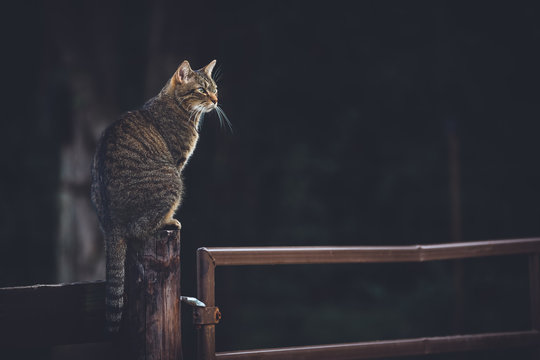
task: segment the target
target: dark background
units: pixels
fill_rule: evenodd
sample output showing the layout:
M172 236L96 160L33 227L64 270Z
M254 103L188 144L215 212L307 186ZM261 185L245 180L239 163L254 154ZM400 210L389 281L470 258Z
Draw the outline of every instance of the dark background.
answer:
M138 107L158 92L182 60L188 59L195 69L218 59L220 103L233 125L233 132L220 127L215 114L207 114L197 149L184 173L187 191L178 217L182 223L183 293L195 294L195 250L203 246L323 245L404 245L538 236L540 232L539 101L540 27L538 2L385 1L327 2L223 1L189 2L173 1L127 2L40 1L4 8L2 59L2 179L0 209L0 286L58 282L58 240L63 188L61 155L79 141L90 155L100 130L123 112ZM466 260L462 288L454 288L451 262L388 265L248 267L218 269L217 302L225 316L217 329L218 350L312 344L522 329L528 328L527 267L523 257ZM457 155L459 212L462 227L452 225L450 155ZM464 293L464 320L455 324L456 291ZM87 200L89 184L85 174L72 191ZM185 349L190 355L193 342L191 325L185 322ZM520 353L474 355L518 358ZM457 139L457 153L448 145ZM80 157L85 169L88 158Z

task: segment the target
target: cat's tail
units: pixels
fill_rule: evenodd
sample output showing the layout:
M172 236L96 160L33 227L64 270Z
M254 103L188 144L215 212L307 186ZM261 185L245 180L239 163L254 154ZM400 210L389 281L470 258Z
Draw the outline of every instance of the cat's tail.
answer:
M125 239L121 237L112 235L108 235L106 238L106 313L106 331L110 334L114 334L118 332L120 327L124 305L124 293L126 253L127 248Z

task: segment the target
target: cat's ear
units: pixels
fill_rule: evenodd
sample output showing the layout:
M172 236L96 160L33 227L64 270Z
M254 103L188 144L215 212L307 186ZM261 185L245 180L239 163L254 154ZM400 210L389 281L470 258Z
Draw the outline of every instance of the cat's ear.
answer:
M201 69L204 73L205 73L210 77L211 77L212 71L215 66L216 62L216 60L212 60L208 65Z
M180 65L177 70L175 74L175 79L177 83L184 83L193 70L192 70L188 61L184 60Z

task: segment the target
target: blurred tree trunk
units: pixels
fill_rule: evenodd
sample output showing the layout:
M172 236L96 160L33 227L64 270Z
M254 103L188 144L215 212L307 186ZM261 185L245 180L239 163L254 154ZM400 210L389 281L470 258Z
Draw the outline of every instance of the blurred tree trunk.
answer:
M54 108L47 114L55 121L59 121L58 130L63 132L60 159L59 216L57 252L57 281L64 282L104 279L104 248L95 213L90 200L90 166L98 136L101 132L117 115L116 84L118 77L116 73L117 53L113 28L114 20L113 12L98 12L95 6L67 3L61 7L49 7L45 15L47 33L48 57L53 59L48 65L48 70L44 71L43 84L57 84L61 88L66 88L66 96L58 101L60 108ZM61 112L67 116L64 123L57 118ZM44 93L57 91L53 88L41 89ZM73 16L84 12L87 16Z

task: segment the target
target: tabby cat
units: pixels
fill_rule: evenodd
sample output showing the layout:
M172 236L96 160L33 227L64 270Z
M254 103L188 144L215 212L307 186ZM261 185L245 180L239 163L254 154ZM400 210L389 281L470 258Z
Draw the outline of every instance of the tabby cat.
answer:
M203 114L216 109L221 116L221 111L218 107L217 86L211 75L216 62L215 60L199 70L192 70L187 60L183 62L159 94L147 102L141 109L126 113L104 131L98 143L91 170L92 180L91 195L105 240L106 248L106 324L108 333L118 332L122 316L124 300L124 282L127 242L140 242L163 227L181 228L180 222L173 218L182 198L183 186L181 171L194 151L198 138L198 126Z

